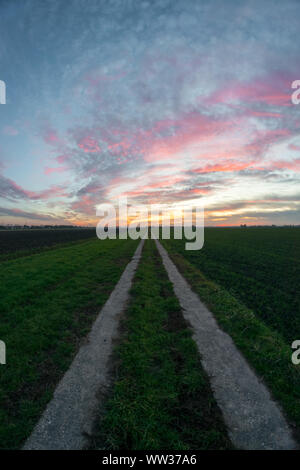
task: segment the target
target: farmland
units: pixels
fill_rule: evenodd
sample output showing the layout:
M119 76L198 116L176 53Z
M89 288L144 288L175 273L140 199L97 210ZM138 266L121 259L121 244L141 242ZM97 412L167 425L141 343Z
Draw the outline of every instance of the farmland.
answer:
M272 394L280 403L293 425L298 438L300 433L300 369L291 363L291 342L300 337L299 287L300 271L300 228L268 228L209 228L205 230L204 248L198 252L184 250L184 240L164 240L163 243L178 268L216 317L220 325L231 337L252 366L268 385Z
M63 229L48 229L14 230L0 230L0 260L13 258L19 256L31 254L57 245L68 243L95 237L95 228L87 229L70 228L70 229L65 228Z
M53 230L53 240L44 244L34 239L35 232L30 232L32 243L29 248L23 238L18 239L16 252L2 249L4 258L0 259L0 337L7 345L7 364L1 367L0 386L0 448L19 448L31 432L53 394L56 385L68 368L91 328L94 321L132 256L139 242L131 240L65 239L59 238L63 232ZM153 241L146 241L131 291L131 299L122 316L120 334L113 356L112 384L105 397L105 407L100 409L95 434L92 439L92 448L111 449L232 449L220 409L213 396L209 379L202 366L190 326L184 319L178 301ZM300 338L299 283L300 228L242 228L206 229L204 248L199 251L185 251L185 240L161 240L170 256L192 288L213 313L221 328L229 334L239 349L282 407L296 436L300 437L300 369L291 363L291 341Z
M55 385L66 370L97 315L133 254L137 241L109 240L102 242L96 239L71 244L33 255L2 262L0 276L0 337L7 345L7 364L1 367L0 386L0 448L18 448L29 434L53 392Z
M186 251L181 240L172 240L172 246L208 278L216 282L254 311L265 323L279 332L288 343L292 342L295 337L300 337L300 288L299 284L300 274L300 228L260 228L206 228L205 233L205 240L203 249L198 251Z

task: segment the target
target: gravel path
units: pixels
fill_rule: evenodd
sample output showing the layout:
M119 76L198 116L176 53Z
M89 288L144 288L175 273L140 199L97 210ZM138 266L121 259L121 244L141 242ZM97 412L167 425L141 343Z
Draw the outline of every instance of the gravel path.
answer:
M194 338L201 356L202 363L210 379L214 395L223 414L232 442L238 449L295 449L296 445L289 428L278 406L272 399L269 392L263 383L255 374L234 344L230 336L220 329L212 314L205 306L191 289L189 285L179 272L160 243L156 241L157 247L162 257L163 263L174 288L175 293L179 300L186 320L190 323L194 332Z
M24 449L49 450L78 450L84 448L88 443L88 437L91 433L94 420L104 393L109 384L109 366L114 340L117 336L120 316L126 307L129 296L129 291L135 271L139 262L144 241L141 241L132 259L127 266L115 288L99 314L88 337L87 343L82 346L68 370L58 385L51 400L29 439L25 443Z

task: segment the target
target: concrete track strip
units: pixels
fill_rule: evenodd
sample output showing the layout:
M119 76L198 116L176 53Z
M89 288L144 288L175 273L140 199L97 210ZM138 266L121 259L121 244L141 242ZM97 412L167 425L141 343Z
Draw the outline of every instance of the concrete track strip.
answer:
M117 334L120 315L126 306L133 277L140 259L144 241L141 241L132 259L127 266L109 298L101 310L88 337L87 343L82 346L73 361L70 367L58 385L52 398L30 437L25 444L24 449L57 450L78 450L84 448L88 442L88 436L91 432L99 404L99 393L107 389L109 368L109 361L113 348L113 341Z
M268 390L255 374L233 342L230 336L220 329L213 315L200 300L198 296L192 291L189 285L179 272L160 243L156 241L157 247L162 257L163 263L174 288L175 293L179 300L186 320L190 323L194 331L194 338L201 356L202 363L210 379L215 398L223 414L232 442L238 449L293 449L297 447L290 430L278 406L272 399Z

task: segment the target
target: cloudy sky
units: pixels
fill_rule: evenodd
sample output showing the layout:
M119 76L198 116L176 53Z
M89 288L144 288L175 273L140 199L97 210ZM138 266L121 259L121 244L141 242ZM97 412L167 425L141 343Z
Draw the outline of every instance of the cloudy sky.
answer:
M105 202L117 202L119 197L126 195L130 204L157 203L175 207L204 203L207 225L266 224L300 224L300 107L291 103L291 83L300 78L300 2L296 0L279 1L113 0L2 0L0 4L0 79L6 82L6 105L0 104L0 223L36 224L61 223L86 225L97 223L96 205Z

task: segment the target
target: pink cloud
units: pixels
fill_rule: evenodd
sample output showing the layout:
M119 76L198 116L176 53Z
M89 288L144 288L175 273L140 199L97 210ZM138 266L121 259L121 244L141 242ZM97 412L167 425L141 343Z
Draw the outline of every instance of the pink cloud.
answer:
M10 136L14 136L19 134L19 131L13 127L11 126L5 126L3 129L3 134Z
M67 197L66 189L60 186L54 185L47 189L39 191L33 191L27 190L22 187L12 180L10 179L4 178L5 183L8 190L8 196L10 195L12 199L21 198L35 200L42 200L49 199L55 197Z
M184 181L188 178L187 177L180 175L182 176L176 176L168 177L164 179L158 179L158 181L149 184L144 186L139 190L135 191L137 192L141 192L155 189L160 188L171 188L175 185Z
M291 144L290 143L289 148L294 151L298 151L298 152L300 151L300 147L299 145Z
M196 173L201 173L222 172L226 172L239 171L248 168L252 165L258 162L253 161L245 162L237 162L230 160L232 161L227 161L223 163L210 164L206 165L203 167L192 170Z
M60 140L55 130L51 128L46 128L43 134L44 141L49 144L51 145L55 145L59 144Z
M72 156L70 155L72 154L67 153L63 153L63 154L56 156L55 159L59 164L61 164L65 163L70 160Z
M295 171L297 172L300 171L300 157L299 159L295 159L291 161L283 161L285 160L275 161L271 162L271 167L274 169L283 169Z
M98 144L97 140L96 140L90 136L85 136L87 137L82 138L77 144L79 148L83 149L84 152L89 153L100 152L101 149L100 148Z
M71 209L74 210L78 211L87 215L95 215L95 209L94 211L95 201L88 195L82 195L78 201L72 203L71 205Z
M66 167L55 167L53 168L49 167L45 167L44 169L44 173L45 175L49 175L55 173L62 173L68 170L68 168Z
M209 97L205 101L206 103L213 104L227 103L228 104L237 102L250 103L263 103L270 106L291 106L291 94L290 89L292 80L279 74L266 77L263 79L257 79L247 83L242 83L238 81L234 81L225 87L216 91Z
M66 190L60 186L56 186L54 185L47 189L40 191L33 191L23 190L26 196L30 199L35 200L44 199L48 199L56 197L66 197L67 195Z
M264 117L281 118L282 116L282 114L280 113L271 112L255 111L249 111L249 113L247 114L259 117Z
M191 112L183 116L173 123L173 132L166 136L157 136L155 139L155 133L153 140L148 143L148 147L144 148L145 156L145 160L149 162L154 161L174 158L174 155L184 151L190 146L194 144L198 145L202 142L207 142L217 136L220 132L224 132L232 127L233 123L223 120L213 119L195 112Z

